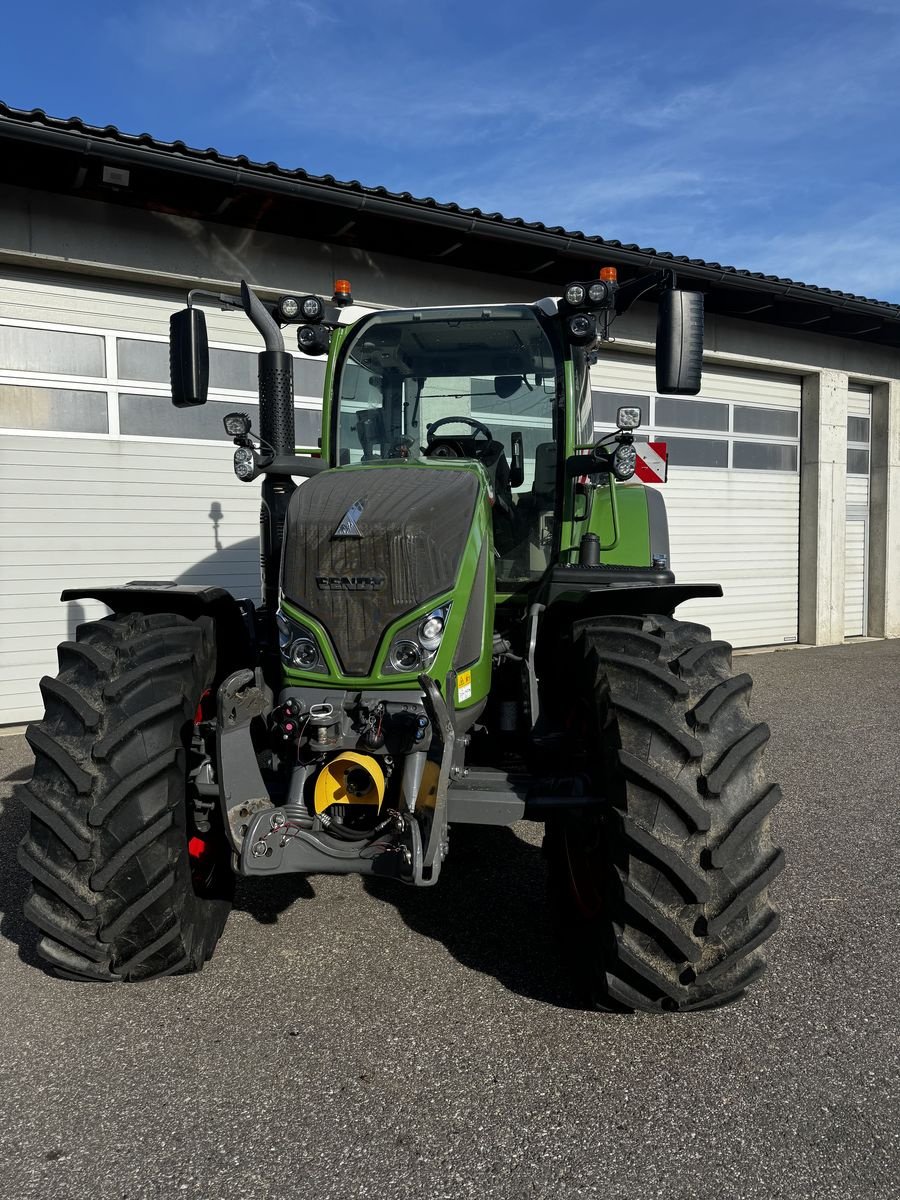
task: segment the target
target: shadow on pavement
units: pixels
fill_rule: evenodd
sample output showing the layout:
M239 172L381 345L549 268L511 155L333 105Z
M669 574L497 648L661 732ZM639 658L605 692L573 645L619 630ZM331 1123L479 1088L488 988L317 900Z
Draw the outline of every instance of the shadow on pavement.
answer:
M575 999L568 991L552 933L545 897L545 872L540 848L523 840L510 828L454 826L451 831L451 848L439 880L433 888L414 888L371 877L363 878L367 893L380 901L393 905L411 930L442 943L457 960L470 969L497 979L506 988L525 997L561 1007L575 1007Z
M280 916L293 906L297 901L315 899L315 891L307 878L299 875L285 875L267 879L238 879L234 906L235 910L247 913L260 924L276 924Z
M37 955L36 946L39 934L23 917L22 908L28 889L28 876L18 863L16 855L18 846L26 832L28 815L18 796L24 782L30 778L32 769L30 761L27 766L13 771L0 779L0 786L13 784L1 789L5 794L0 797L0 935L16 945L20 959L28 965L37 967L49 974L42 959Z

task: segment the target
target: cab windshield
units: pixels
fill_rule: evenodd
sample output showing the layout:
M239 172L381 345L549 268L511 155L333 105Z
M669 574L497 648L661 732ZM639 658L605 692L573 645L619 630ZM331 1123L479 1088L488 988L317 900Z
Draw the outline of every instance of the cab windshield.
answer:
M545 570L550 559L556 487L556 420L559 365L550 341L533 308L511 305L494 308L466 308L382 313L366 319L345 345L336 391L336 433L338 461L346 463L423 459L474 458L482 463L494 489L494 541L498 556L498 577L513 580L534 578Z

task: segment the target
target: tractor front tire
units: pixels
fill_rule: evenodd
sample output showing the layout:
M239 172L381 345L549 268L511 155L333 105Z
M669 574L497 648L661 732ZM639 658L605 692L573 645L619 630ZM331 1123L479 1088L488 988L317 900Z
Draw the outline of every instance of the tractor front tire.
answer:
M177 614L118 614L78 627L76 641L59 646L59 675L41 680L46 716L25 733L35 755L34 776L21 795L30 815L29 831L19 847L19 861L33 880L24 913L40 933L38 951L58 975L74 980L134 981L199 969L212 953L230 911L233 881L227 845L212 813L212 833L196 836L189 769L197 754L196 717L213 681L215 668L214 627L208 618L191 621Z
M545 841L550 899L581 1000L595 1008L648 1012L685 1011L717 1007L737 999L765 968L760 946L776 931L779 919L768 900L768 887L783 868L783 854L772 845L769 814L780 797L779 788L766 783L760 762L770 731L749 716L750 675L731 673L731 647L710 639L708 628L662 616L610 616L579 623L572 643L577 695L575 725L594 792L604 798L594 807L548 821Z

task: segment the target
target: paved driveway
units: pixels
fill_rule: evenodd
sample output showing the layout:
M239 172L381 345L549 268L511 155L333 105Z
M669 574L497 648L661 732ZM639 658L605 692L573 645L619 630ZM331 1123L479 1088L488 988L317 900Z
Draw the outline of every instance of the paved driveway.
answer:
M439 888L419 892L325 877L244 888L217 955L201 975L118 989L66 983L41 972L18 913L25 881L13 858L24 820L7 782L0 832L0 1197L107 1200L165 1197L439 1198L482 1197L714 1200L895 1199L900 1193L900 791L900 642L754 655L738 661L757 678L755 709L774 729L769 768L786 792L777 827L790 862L777 887L785 927L771 945L772 970L766 983L736 1007L705 1015L651 1018L593 1015L567 1007L545 921L538 826L482 832L455 830L453 851ZM21 737L0 738L0 778L27 779L28 749Z

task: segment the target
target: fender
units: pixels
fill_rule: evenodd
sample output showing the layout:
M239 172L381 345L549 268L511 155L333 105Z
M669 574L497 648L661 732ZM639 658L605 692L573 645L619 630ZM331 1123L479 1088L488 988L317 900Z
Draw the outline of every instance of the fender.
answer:
M238 668L255 664L254 606L250 600L238 600L223 588L214 586L179 585L172 582L141 582L105 587L71 588L63 591L60 598L63 602L85 599L94 599L104 604L114 612L175 613L192 620L202 616L210 616L215 622L218 678L228 675Z

